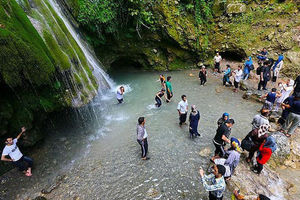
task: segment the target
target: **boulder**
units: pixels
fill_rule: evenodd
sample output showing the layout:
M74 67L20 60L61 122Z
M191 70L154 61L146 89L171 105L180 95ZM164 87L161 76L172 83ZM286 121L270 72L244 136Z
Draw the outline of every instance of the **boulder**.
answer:
M249 88L249 83L248 85L247 81L241 80L240 83L240 89L244 91L247 91Z
M259 176L250 170L250 166L242 159L238 166L235 170L234 175L230 178L232 179L228 182L228 186L230 190L239 189L244 196L245 194L245 200L252 200L256 198L258 194L264 194L269 197L273 197L275 199L285 199L284 197L287 193L288 184L283 180L279 176L276 172L272 170L266 165L264 165L264 168L261 174Z
M274 160L278 160L278 161L282 162L290 155L291 151L291 146L289 140L285 135L280 132L276 132L272 134L272 137L274 137L276 141L277 147L276 151L273 153L272 157Z
M226 12L228 14L235 14L244 13L246 10L246 5L241 3L231 3L227 5Z

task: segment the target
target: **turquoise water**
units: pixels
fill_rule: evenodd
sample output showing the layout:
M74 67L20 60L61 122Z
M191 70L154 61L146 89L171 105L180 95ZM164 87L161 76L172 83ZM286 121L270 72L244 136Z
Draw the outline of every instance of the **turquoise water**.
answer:
M53 121L57 129L39 150L33 178L28 179L21 177L17 185L14 181L18 176L11 172L5 175L6 182L0 185L1 189L6 188L5 199L16 198L22 199L38 196L40 191L53 183L57 175L66 175L62 183L50 193L45 196L50 199L72 199L76 198L83 199L206 199L208 193L202 189L198 172L200 166L207 167L209 157L213 155L214 148L212 141L217 127L216 122L223 112L228 112L235 121L231 136L242 138L250 131L252 119L261 105L241 99L241 93L233 93L231 89L222 87L221 77L209 77L206 87L200 86L197 76L199 71L187 70L188 71L169 72L164 75L171 75L174 93L174 97L169 104L165 103L159 108L154 107L154 96L160 89L160 83L156 81L160 73L148 72L116 72L111 75L116 83L115 87L102 96L98 96L90 107L83 109L77 116L77 121L58 123ZM189 107L193 104L197 106L201 114L199 129L201 136L193 140L189 138L188 126L178 127L178 118L177 105L182 94L187 95ZM143 115L146 119L146 126L148 134L149 151L150 161L144 161L140 160L140 147L136 141L136 119ZM114 95L118 85L125 85L125 94L124 99L125 103L118 105ZM209 155L199 153L203 148L211 151ZM72 112L69 116L75 116Z

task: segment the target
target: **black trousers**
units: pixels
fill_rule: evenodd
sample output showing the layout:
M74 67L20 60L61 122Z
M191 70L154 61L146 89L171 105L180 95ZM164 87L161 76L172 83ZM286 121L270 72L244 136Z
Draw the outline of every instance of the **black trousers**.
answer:
M210 192L209 193L209 200L222 200L223 198L223 196L219 198L215 196Z
M213 68L217 69L217 72L220 73L221 73L220 70L220 63L216 62L215 65L215 67Z
M140 144L142 152L142 156L141 157L143 158L147 156L148 150L148 145L147 138L146 138L142 140L138 140L136 141Z
M173 93L169 94L171 93L167 92L167 97L170 101L172 97L173 97ZM169 101L167 100L166 100L167 104Z
M32 168L33 164L33 160L31 158L24 156L22 156L18 161L14 161L13 164L18 167L20 171L24 171L28 169L28 168Z
M156 103L157 101L156 106L159 107L163 104L162 103L160 98L156 96L155 99Z
M234 85L236 89L238 89L239 83L239 82L234 81Z
M257 162L257 166L256 164L254 169L257 170L258 174L259 172L260 174L263 169L263 165Z
M266 90L267 83L268 81L264 79L262 82L261 79L258 85L258 90L262 90L261 89L262 86L263 90Z
M216 148L215 152L215 156L218 155L222 158L223 157L225 156L225 152L224 147L223 145L215 144L217 143L213 142Z
M180 114L179 121L180 126L181 125L186 122L187 114L187 113L183 114Z
M201 76L200 79L200 85L204 85L207 81L206 76Z

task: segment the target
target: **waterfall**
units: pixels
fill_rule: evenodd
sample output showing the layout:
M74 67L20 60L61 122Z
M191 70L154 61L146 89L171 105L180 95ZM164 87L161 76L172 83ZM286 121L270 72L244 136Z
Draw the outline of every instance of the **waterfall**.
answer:
M114 84L112 80L109 77L103 70L99 61L93 54L89 48L88 45L80 36L75 30L67 18L64 14L62 10L57 3L52 0L48 0L52 7L58 15L63 21L68 30L71 34L74 39L83 52L87 60L89 65L93 70L93 74L96 78L98 82L99 87L98 88L98 92L100 92L100 94L103 89L109 89L110 87L111 89Z

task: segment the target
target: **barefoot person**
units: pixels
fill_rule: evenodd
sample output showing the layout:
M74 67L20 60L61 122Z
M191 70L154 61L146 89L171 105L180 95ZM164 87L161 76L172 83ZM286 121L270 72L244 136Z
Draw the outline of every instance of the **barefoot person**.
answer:
M28 157L23 155L20 151L16 143L18 142L18 140L26 130L26 128L24 127L22 127L21 132L15 139L11 138L7 138L5 142L6 144L2 153L2 155L1 160L4 161L12 162L13 164L19 168L19 170L23 172L26 176L30 176L32 175L31 170L33 164L33 160L32 159ZM11 158L7 158L8 155Z
M117 91L117 99L119 103L119 104L123 102L123 95L125 91L124 87L122 85Z
M156 105L155 103L156 107L160 107L162 104L162 99L160 99L164 96L167 102L167 100L168 100L165 94L165 89L163 88L162 87L161 91L158 92L155 97Z
M225 167L221 165L214 165L213 168L213 173L205 176L204 171L201 167L199 171L201 177L201 181L205 190L209 192L209 200L222 200L223 198L223 192L224 192L226 188L226 184L223 175L224 177L224 175L226 171ZM206 182L211 182L212 184L210 185Z
M183 95L181 96L182 100L178 103L177 109L179 114L179 124L181 128L182 124L185 124L187 116L188 108L188 102L186 96L187 95Z
M140 117L138 118L137 131L137 141L141 147L142 153L142 160L147 160L151 158L147 157L148 149L148 144L147 139L148 135L145 126L145 119L144 117Z

